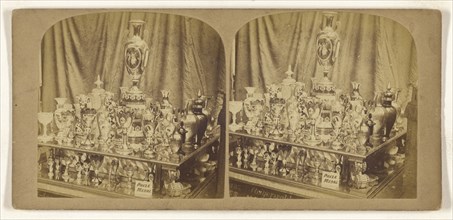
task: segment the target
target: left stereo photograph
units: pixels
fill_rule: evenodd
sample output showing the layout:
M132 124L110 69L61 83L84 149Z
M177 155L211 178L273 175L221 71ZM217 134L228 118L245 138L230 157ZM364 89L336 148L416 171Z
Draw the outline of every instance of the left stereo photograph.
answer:
M223 197L223 189L218 189L218 182L223 181L223 174L219 173L219 166L224 166L222 154L224 146L220 140L225 120L223 110L225 94L225 55L221 39L215 30L208 25L194 18L162 13L111 12L80 15L62 20L52 26L44 35L41 45L40 89L38 117L38 154L36 158L37 176L37 193L39 197L60 197L83 198L90 197L123 198L212 198Z

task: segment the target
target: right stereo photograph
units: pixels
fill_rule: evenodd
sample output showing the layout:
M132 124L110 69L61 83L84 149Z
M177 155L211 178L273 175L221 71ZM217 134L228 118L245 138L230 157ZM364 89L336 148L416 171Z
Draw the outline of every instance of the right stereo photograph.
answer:
M230 97L228 104L229 114L229 184L231 197L289 198L416 198L417 138L417 56L415 44L411 35L405 27L388 18L368 14L328 11L306 11L276 14L258 18L244 25L237 33L233 52Z

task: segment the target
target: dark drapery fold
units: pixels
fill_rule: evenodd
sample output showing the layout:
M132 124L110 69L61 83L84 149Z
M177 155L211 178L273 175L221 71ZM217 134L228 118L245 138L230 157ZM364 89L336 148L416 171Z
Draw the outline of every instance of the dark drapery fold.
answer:
M170 91L170 101L177 107L184 107L184 100L196 97L199 88L204 95L215 96L219 90L224 90L225 74L224 50L220 37L211 27L200 21L192 18L174 15L157 13L145 13L115 12L90 14L68 18L57 23L48 30L42 39L42 87L41 91L42 111L53 111L55 107L54 97L66 97L73 102L76 95L89 93L95 86L94 82L99 74L104 84L104 89L119 94L119 86L131 86L131 79L124 70L123 54L128 32L128 22L132 19L140 19L145 21L145 32L143 37L149 46L150 52L148 63L140 84L141 89L147 94L157 100L161 98L160 90L165 89Z
M337 31L340 37L341 43L339 57L333 69L333 73L330 77L337 87L347 93L352 90L351 81L358 81L362 85L360 89L362 96L367 99L372 99L375 91L383 91L389 82L392 87L401 89L400 97L398 102L404 106L409 101L409 84L417 81L416 62L416 52L414 42L409 32L397 22L383 17L356 13L338 13L339 25ZM237 99L244 99L246 93L243 88L247 86L255 86L259 92L264 92L266 84L277 83L286 77L285 73L290 65L295 73L295 78L306 83L307 88L311 88L311 77L322 77L321 69L318 67L316 55L316 36L321 28L322 20L322 12L302 12L298 13L286 13L267 16L253 20L240 29L236 36L234 67L235 78L232 86L237 90L233 96Z

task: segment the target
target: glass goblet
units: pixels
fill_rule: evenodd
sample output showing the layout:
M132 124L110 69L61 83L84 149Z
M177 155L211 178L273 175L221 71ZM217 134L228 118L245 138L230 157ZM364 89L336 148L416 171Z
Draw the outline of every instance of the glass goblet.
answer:
M230 101L229 104L229 110L232 114L232 122L229 126L230 130L233 132L242 129L242 123L239 123L239 125L236 121L237 119L236 115L242 110L243 102L241 101Z
M38 140L43 143L47 143L53 140L53 135L48 135L48 131L47 130L49 123L51 123L53 119L53 113L51 112L39 112L38 115L38 120L43 126L43 131L41 135L39 137L38 135Z

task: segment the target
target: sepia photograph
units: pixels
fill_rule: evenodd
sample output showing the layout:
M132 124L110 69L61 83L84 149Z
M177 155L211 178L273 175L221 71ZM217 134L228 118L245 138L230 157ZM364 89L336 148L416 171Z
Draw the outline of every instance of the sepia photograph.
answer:
M417 52L411 33L399 23L387 18L363 13L324 11L306 11L268 15L250 21L237 32L233 51L230 99L228 105L231 118L229 125L229 177L231 197L247 197L288 199L293 198L416 198L417 106Z
M217 189L219 148L224 146L220 141L223 102L225 95L224 49L219 36L210 26L196 19L171 14L128 12L89 13L64 19L53 25L45 34L42 40L38 122L39 126L37 163L38 177L38 197L101 198L213 198L222 196L223 189Z
M449 204L444 175L445 162L443 132L443 13L437 10L341 9L332 7L322 9L305 8L279 9L218 8L194 9L136 8L23 9L11 11L11 93L11 157L1 162L10 166L10 182L6 182L6 203L15 210L45 210L63 213L67 210L171 210L253 210L368 210L373 211L408 210L435 210ZM337 214L324 212L320 216L335 218ZM196 217L177 212L177 216ZM279 218L279 213L267 217Z

